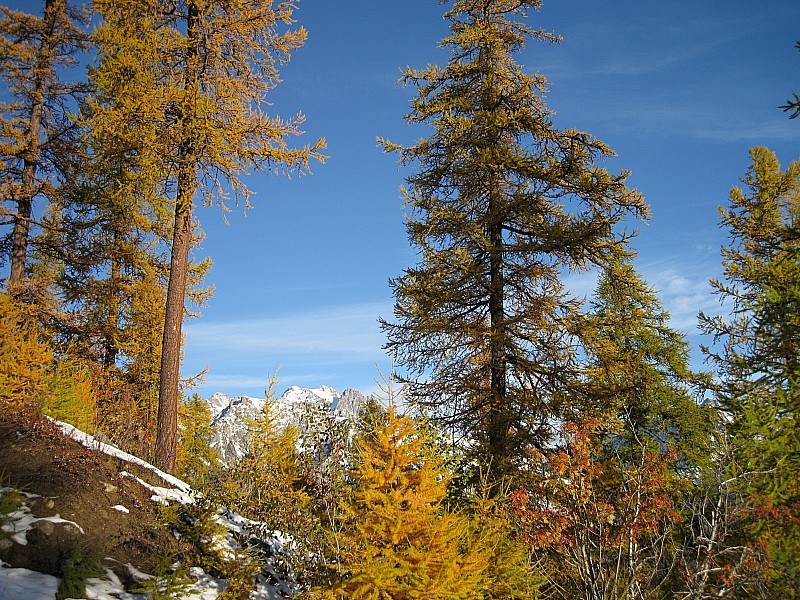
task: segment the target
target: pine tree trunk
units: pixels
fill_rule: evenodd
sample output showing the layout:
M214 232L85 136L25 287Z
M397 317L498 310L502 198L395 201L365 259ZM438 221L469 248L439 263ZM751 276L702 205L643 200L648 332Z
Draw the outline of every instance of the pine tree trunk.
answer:
M14 285L20 284L24 279L36 174L40 153L39 137L41 132L48 72L52 70L53 39L57 18L64 10L65 4L56 0L46 0L44 15L46 28L42 33L42 40L37 53L34 75L34 84L31 95L31 102L23 158L21 195L17 202L17 212L14 218L14 226L12 238L12 252L9 284Z
M169 277L162 344L155 464L165 472L173 472L175 467L177 432L177 419L179 395L180 363L182 340L182 326L188 267L188 255L191 233L192 200L196 186L194 169L187 165L179 177Z
M117 344L117 334L120 323L120 308L122 303L119 293L122 286L120 260L114 256L111 260L109 285L110 289L107 299L108 305L108 315L103 327L103 344L104 348L103 359L103 369L107 371L115 366L119 351ZM119 248L120 243L118 230L115 225L114 237L114 249Z
M14 217L14 225L12 241L12 246L11 269L9 281L9 286L15 286L21 283L24 277L32 207L32 200L27 187L23 182L23 189L22 196L17 202L17 211ZM22 173L25 174L25 168Z
M494 216L489 227L490 257L490 278L489 301L490 325L489 339L490 377L490 392L489 413L487 417L487 433L491 463L491 473L497 480L507 474L508 462L508 409L506 405L507 385L507 377L505 329L503 249L502 224L496 216L495 199L490 199L489 214Z
M183 117L184 137L178 153L178 171L177 190L171 259L163 333L155 457L156 466L167 472L173 472L175 468L177 437L177 418L179 397L180 361L182 342L182 327L188 270L188 257L191 235L193 198L197 188L196 173L196 150L192 132L193 102L198 83L197 61L199 38L197 27L199 12L195 2L189 2L187 9L187 29L188 47L185 77Z

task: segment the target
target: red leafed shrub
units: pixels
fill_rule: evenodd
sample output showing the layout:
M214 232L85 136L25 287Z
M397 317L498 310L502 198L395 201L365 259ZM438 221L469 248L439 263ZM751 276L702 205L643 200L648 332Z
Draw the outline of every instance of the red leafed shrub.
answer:
M674 452L643 446L602 443L600 421L589 420L576 424L566 424L561 433L563 448L546 455L538 451L530 453L535 474L530 485L512 493L512 516L516 526L537 556L550 558L556 567L553 584L559 588L569 588L587 598L623 597L628 593L660 585L669 573L672 535L679 517L671 491L671 467L676 459Z

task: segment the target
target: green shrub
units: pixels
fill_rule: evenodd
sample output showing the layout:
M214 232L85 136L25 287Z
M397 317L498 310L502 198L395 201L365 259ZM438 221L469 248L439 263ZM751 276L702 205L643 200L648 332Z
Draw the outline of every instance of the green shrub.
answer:
M95 552L86 550L79 545L74 547L67 558L61 562L59 575L61 580L57 593L57 600L69 598L86 598L86 583L89 578L99 577L104 572L100 555Z

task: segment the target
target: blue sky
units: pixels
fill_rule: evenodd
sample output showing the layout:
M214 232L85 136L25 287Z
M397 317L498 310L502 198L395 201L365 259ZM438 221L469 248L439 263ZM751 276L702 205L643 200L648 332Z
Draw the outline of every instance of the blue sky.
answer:
M309 176L288 180L276 175L255 174L246 180L256 194L246 216L237 208L226 226L216 208L200 208L199 215L207 236L202 249L215 263L210 279L217 289L202 317L186 325L184 376L209 368L205 383L197 392L262 395L268 374L279 368L279 391L291 385L374 390L377 369L390 370L377 317L392 317L392 296L387 281L417 260L406 239L400 191L405 172L376 146L376 135L407 144L426 134L424 128L407 126L403 118L414 91L398 85L399 68L446 62L448 54L436 47L448 29L436 0L360 1L301 0L296 16L309 33L308 42L282 71L284 80L271 96L274 113L286 115L301 111L306 115L306 141L326 136L330 158ZM517 59L527 71L543 73L551 84L547 100L557 126L581 128L608 143L619 155L606 166L631 171L629 183L642 192L652 208L653 220L639 229L637 268L658 291L676 326L697 346L696 317L699 310L718 310L707 279L719 274L719 248L726 236L719 228L716 210L748 167L748 148L762 144L776 151L783 165L800 157L800 120L792 121L778 108L800 85L800 53L793 46L800 37L800 4L793 0L760 3L716 0L671 2L548 0L529 24L551 30L565 38L558 46L532 42ZM580 294L592 291L592 280L573 278L569 281Z
M296 18L309 32L308 42L282 70L283 81L269 96L273 114L289 116L301 110L307 117L303 144L326 136L330 158L310 175L291 179L268 173L254 173L244 180L255 193L247 215L240 206L224 219L218 207L201 207L196 211L207 236L199 253L216 263L208 280L216 289L209 306L185 326L184 377L209 369L204 384L194 390L205 396L215 392L261 396L270 373L279 370L279 392L291 385L375 390L379 369L385 373L390 369L377 319L392 317L392 299L388 281L416 262L416 254L406 241L400 187L407 172L377 146L376 135L407 145L426 134L425 128L407 126L403 119L414 91L398 85L399 68L447 62L448 53L436 46L447 33L444 6L435 0L300 0ZM797 1L685 0L662 2L635 0L545 0L541 10L530 15L529 23L564 36L558 46L532 42L516 59L529 72L543 73L551 84L547 99L557 127L583 129L604 141L619 154L605 166L632 171L628 183L642 192L652 208L653 220L639 228L637 267L661 297L676 326L697 346L696 315L700 309L718 310L707 279L720 273L719 250L726 232L719 230L716 210L748 167L748 148L762 144L774 150L784 165L800 157L800 119L791 122L778 107L800 87L800 53L793 46L800 37L800 5ZM580 294L592 292L592 278L571 277L568 284ZM33 2L15 0L7 4L31 11Z

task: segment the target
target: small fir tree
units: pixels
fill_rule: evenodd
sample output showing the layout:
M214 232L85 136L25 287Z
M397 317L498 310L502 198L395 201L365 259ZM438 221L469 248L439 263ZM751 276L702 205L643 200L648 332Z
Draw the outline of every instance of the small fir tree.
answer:
M41 333L35 325L26 318L15 300L7 294L0 294L0 398L9 401L14 405L44 402L43 394L48 385L48 373L54 358L51 348L41 338Z
M278 421L271 393L275 382L271 380L263 411L257 418L248 422L249 446L246 455L237 463L230 467L220 483L221 503L235 510L244 516L258 522L266 535L279 531L289 540L287 550L292 555L292 564L280 565L287 580L307 579L318 570L322 543L319 518L314 509L312 496L309 490L309 475L306 462L297 450L298 431L294 426L283 427Z
M95 365L82 363L78 359L63 357L53 364L48 377L48 390L44 401L43 410L46 415L73 425L82 431L95 433L98 423L98 414L97 399L100 392L97 380L97 372Z
M47 337L25 310L30 306L6 294L0 294L0 400L8 402L17 409L27 406L75 426L84 431L93 432L97 424L96 401L98 390L91 366L65 356L56 357Z
M183 402L179 414L179 429L177 467L179 476L195 489L202 490L215 470L219 469L220 463L219 452L211 446L212 433L211 420L211 411L207 402L197 394L193 394L189 399Z
M349 527L340 533L341 554L335 566L342 578L330 591L317 590L320 597L357 599L362 598L388 598L399 600L415 598L440 599L480 598L481 579L489 560L487 553L470 543L470 523L464 516L448 511L443 504L449 479L441 461L426 451L424 438L412 419L397 414L396 407L391 405L386 423L371 434L362 435L353 477L355 485L352 496L344 508Z
M296 449L297 431L293 426L282 428L276 421L273 404L267 400L260 416L248 422L249 444L247 453L238 463L231 467L226 486L236 509L249 518L263 522L272 528L287 532L298 524L298 519L310 502L304 483L305 477L301 468L301 461Z

